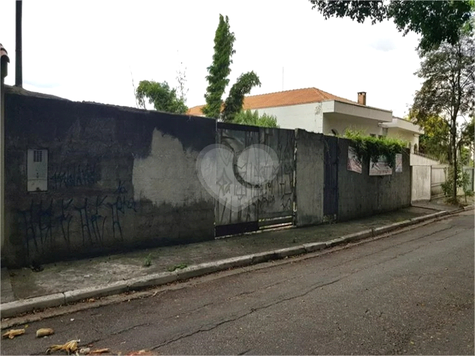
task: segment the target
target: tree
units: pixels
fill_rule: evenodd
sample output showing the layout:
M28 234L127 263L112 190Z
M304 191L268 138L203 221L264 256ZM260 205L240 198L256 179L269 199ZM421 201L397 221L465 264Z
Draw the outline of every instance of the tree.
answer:
M207 69L209 74L206 77L208 84L207 90L205 96L206 104L201 111L208 117L215 118L222 118L224 121L231 122L236 114L241 110L245 94L249 93L254 86L260 85L260 81L257 75L253 72L249 72L241 75L231 89L228 97L223 105L222 97L226 88L229 83L228 77L231 71L230 66L232 63L232 56L235 52L233 46L235 39L235 34L231 32L228 17L223 17L220 13L219 18L219 23L215 35L214 44L214 51L212 64ZM222 108L224 112L221 114Z
M362 24L367 18L371 20L373 24L388 19L392 19L396 25L398 30L402 31L404 35L411 31L421 35L421 39L419 47L424 52L438 47L441 43L446 42L453 45L458 42L460 35L459 30L464 27L469 31L474 28L471 20L471 14L474 10L474 0L468 0L455 1L451 0L431 1L396 0L390 1L328 0L309 0L313 5L326 19L333 17L348 17Z
M461 132L461 138L459 142L460 149L461 155L465 152L468 157L468 161L464 161L463 164L468 165L469 163L473 164L474 163L472 158L475 154L475 147L474 143L475 139L475 127L474 129L475 121L475 116L472 116L471 120L465 123Z
M450 129L448 124L445 119L438 116L430 116L419 122L424 130L424 134L419 137L419 150L420 152L431 156L441 161L446 162L451 160L451 149L449 144L450 136Z
M185 104L185 100L183 96L179 97L177 95L177 90L170 88L167 82L160 83L153 81L148 81L144 80L139 82L139 85L136 90L136 98L139 105L145 109L146 107L145 102L146 98L150 104L153 104L156 110L161 111L182 114L186 113L188 108Z
M453 201L457 202L457 149L459 145L459 137L457 127L457 120L466 115L473 116L475 108L475 49L474 40L469 34L463 34L457 44L442 43L438 49L429 51L422 55L421 69L417 72L419 77L424 79L421 89L416 93L411 111L411 116L417 124L424 126L424 122L433 116L438 116L444 120L449 128L450 135L449 142L450 147L449 154L449 162L454 170L454 178L452 196Z
M229 83L228 77L231 71L230 66L232 63L232 56L235 52L233 46L235 39L234 33L230 31L229 21L228 17L223 17L220 13L219 18L219 23L215 35L213 60L212 65L207 68L209 74L205 77L209 83L205 94L206 104L202 111L207 117L217 118L220 116L222 101L221 99L226 87Z
M277 121L276 117L270 115L264 114L260 117L257 111L251 112L251 110L247 110L245 111L241 111L234 116L233 122L239 124L258 126L263 127L278 128Z
M222 115L223 121L228 122L233 122L235 117L241 110L243 105L245 94L249 93L252 88L253 87L261 84L259 79L257 75L252 71L240 76L237 81L232 87L230 91L229 95L224 104Z

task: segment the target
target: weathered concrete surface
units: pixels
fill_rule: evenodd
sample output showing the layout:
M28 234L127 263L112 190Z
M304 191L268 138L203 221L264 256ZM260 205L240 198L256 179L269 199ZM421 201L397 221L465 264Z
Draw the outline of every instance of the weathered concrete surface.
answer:
M28 322L27 335L1 342L1 354L41 354L50 344L59 344L72 339L81 339L81 344L94 343L94 348L110 348L113 354L123 354L142 349L151 349L159 354L441 354L474 355L474 321L473 317L474 291L474 265L473 212L465 212L458 215L386 238L311 258L307 256L289 259L194 280L187 283L148 291L149 298L127 300L125 295L122 303L72 313L36 322ZM57 333L46 339L35 339L32 334L38 327L53 327Z
M369 162L363 161L361 174L347 170L348 148L350 141L346 139L340 139L339 142L340 153L338 162L338 211L337 220L342 221L393 210L411 205L411 168L409 164L409 154L403 154L403 158L402 173L397 173L393 171L392 175L382 176L369 176Z
M206 146L215 142L215 120L176 115L101 104L73 102L66 100L7 92L5 103L6 146L6 211L6 241L2 251L3 265L19 266L122 251L141 246L156 246L214 239L214 200L199 183L195 170L198 154ZM29 150L47 150L47 191L27 192L27 152Z
M296 222L297 226L303 226L317 224L323 222L323 199L324 177L324 148L323 135L312 133L298 129L296 133L297 150L296 179L296 197L297 211Z

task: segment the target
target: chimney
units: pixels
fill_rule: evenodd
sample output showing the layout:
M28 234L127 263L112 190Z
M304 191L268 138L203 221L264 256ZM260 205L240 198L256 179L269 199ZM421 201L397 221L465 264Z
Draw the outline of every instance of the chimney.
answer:
M360 92L356 93L358 94L358 104L362 105L366 105L366 92Z

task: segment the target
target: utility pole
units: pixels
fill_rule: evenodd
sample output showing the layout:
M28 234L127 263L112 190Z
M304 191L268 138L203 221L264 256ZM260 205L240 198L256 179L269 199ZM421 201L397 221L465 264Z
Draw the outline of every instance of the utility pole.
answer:
M22 87L22 0L17 0L16 3L16 57L15 78L15 86Z
M0 234L1 248L3 249L4 242L5 236L5 218L4 203L5 197L4 193L5 171L5 149L4 116L5 96L4 79L8 73L8 64L9 60L8 53L0 43Z

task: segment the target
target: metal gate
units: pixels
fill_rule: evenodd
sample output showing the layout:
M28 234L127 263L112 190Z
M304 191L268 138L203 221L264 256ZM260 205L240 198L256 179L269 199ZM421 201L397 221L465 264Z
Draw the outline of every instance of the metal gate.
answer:
M294 215L294 188L295 166L294 152L295 144L295 135L293 130L272 129L253 126L218 123L216 139L216 176L217 196L215 206L215 236L223 236L252 231L279 224L292 224Z
M337 218L338 210L338 158L339 154L338 137L324 136L325 147L324 152L324 208L323 210L325 219L334 220Z

